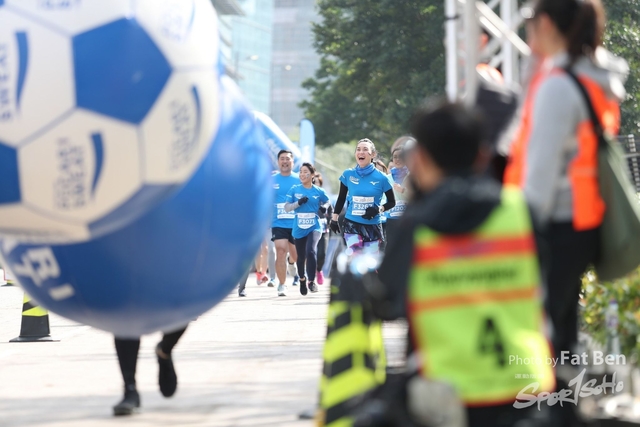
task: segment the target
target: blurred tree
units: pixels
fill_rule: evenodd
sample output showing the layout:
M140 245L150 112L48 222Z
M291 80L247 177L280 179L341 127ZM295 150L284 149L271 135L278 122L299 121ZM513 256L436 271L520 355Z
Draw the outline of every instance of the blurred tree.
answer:
M603 2L607 10L608 20L607 29L605 37L605 46L614 53L626 59L630 66L630 74L626 86L629 95L627 100L622 105L622 121L621 134L637 134L640 129L640 0L604 0Z
M640 268L628 276L612 282L600 283L593 272L588 272L583 278L583 288L580 303L582 315L581 320L581 330L586 333L597 343L605 348L607 339L606 311L612 298L617 301L619 309L619 322L617 331L620 339L622 353L628 357L631 362L637 365L640 358Z
M314 78L304 82L303 86L311 91L311 99L300 104L316 128L318 144L325 146L340 142L347 142L367 137L373 140L380 151L385 151L397 137L405 133L412 111L426 96L444 93L445 71L443 39L444 35L443 0L318 0L318 6L323 22L314 25L315 47L321 55L321 65Z
M324 146L370 137L384 153L396 137L406 133L408 121L414 109L425 97L443 94L445 81L443 0L317 0L322 22L314 25L315 47L321 56L321 65L314 78L306 80L302 85L311 91L310 99L299 104L316 127L318 145ZM622 105L623 119L621 134L638 133L640 117L640 0L603 0L609 16L605 43L608 49L629 61L631 72L627 85L630 98Z
M597 342L604 345L606 341L605 313L611 299L616 299L618 303L620 320L618 329L623 353L636 365L640 362L640 268L627 277L613 282L600 283L594 273L587 273L583 279L583 290L581 303L583 315L581 321L582 330L586 332ZM602 0L607 10L608 20L605 42L605 46L614 53L629 61L630 73L626 86L628 98L622 105L622 123L621 134L637 134L640 129L640 0Z

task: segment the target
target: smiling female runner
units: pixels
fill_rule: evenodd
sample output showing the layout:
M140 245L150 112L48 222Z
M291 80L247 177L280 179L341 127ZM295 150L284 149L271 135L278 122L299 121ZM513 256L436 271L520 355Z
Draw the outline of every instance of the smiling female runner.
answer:
M309 163L303 163L299 172L301 184L293 186L288 192L285 207L286 212L295 211L296 216L294 222L292 234L295 240L296 251L298 255L297 262L298 273L300 277L300 294L307 295L307 287L312 292L317 292L318 288L315 283L317 263L317 246L321 236L322 230L318 215L321 206L325 206L330 200L324 190L314 184L313 180L316 173L314 166ZM305 273L305 263L306 265L306 276Z
M345 170L340 178L340 190L331 223L331 229L338 234L340 229L337 221L346 200L348 204L344 225L344 237L347 247L353 249L365 249L376 253L384 239L381 223L382 219L380 214L393 208L396 204L393 189L386 175L375 168L374 161L376 150L373 142L368 139L363 139L358 142L355 153L355 157L357 164L355 168ZM387 202L382 206L380 205L383 194L387 196Z

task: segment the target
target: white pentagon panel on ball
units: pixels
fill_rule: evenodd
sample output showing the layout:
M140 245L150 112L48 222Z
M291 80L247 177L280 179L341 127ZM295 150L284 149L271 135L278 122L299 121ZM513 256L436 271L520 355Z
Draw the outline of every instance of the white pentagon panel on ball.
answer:
M73 64L70 38L60 34L40 24L13 12L5 7L0 7L0 137L5 144L16 146L25 139L45 128L74 107L75 101Z
M7 8L17 10L25 16L31 16L35 20L39 21L69 35L73 35L124 17L130 17L132 12L131 0L4 0Z
M167 58L174 69L197 68L208 68L213 67L217 64L219 55L218 50L219 37L217 16L210 0L136 0L135 18L150 35Z
M142 138L144 158L144 183L161 184L182 183L193 174L208 152L219 125L219 88L215 70L191 72L174 72L155 105L142 125Z
M0 205L0 235L19 239L22 243L30 242L37 243L42 242L53 243L66 243L89 240L90 236L89 226L81 223L63 222L53 218L43 215L39 211L29 208L27 205L20 203L9 205Z
M87 223L108 215L134 195L141 186L140 160L137 128L133 126L86 111L76 111L68 119L18 150L18 162L22 202L46 216L63 221Z

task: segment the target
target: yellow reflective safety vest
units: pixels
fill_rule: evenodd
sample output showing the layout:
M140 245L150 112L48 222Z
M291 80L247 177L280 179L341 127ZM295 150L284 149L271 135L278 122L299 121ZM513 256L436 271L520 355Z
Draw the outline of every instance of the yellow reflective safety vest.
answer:
M344 281L339 287L332 285L327 324L327 336L323 351L324 364L320 387L320 412L318 426L337 427L350 427L353 421L350 415L351 406L354 400L385 381L386 377L386 358L382 336L381 322L372 315L369 305L353 298L351 289L346 289L352 284Z
M455 236L439 234L426 227L418 228L414 236L414 258L409 280L408 297L411 332L424 377L448 382L453 385L466 406L490 406L513 403L518 393L529 384L539 383L538 392L555 390L555 378L550 359L551 355L550 346L544 332L544 315L540 292L540 273L532 227L527 206L520 191L513 188L504 188L502 194L502 202L479 228L467 235Z

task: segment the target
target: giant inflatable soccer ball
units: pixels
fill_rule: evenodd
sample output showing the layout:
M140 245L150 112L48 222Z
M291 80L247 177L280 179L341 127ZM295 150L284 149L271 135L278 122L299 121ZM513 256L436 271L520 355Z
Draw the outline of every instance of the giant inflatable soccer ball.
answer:
M35 242L79 242L103 235L127 224L174 192L192 176L207 154L219 124L218 77L219 40L216 15L209 0L0 0L0 234L15 236Z
M298 172L303 162L302 153L299 147L295 145L276 123L267 115L258 111L254 111L254 116L259 127L265 137L265 144L268 149L274 170L279 170L278 159L278 153L282 150L290 151L293 155L294 159L293 171Z
M23 244L8 238L0 239L0 249L10 268L26 291L45 307L68 318L112 332L121 337L135 337L158 330L170 330L184 325L210 308L226 296L249 266L260 244L271 217L272 198L271 167L262 136L258 134L252 114L243 104L233 82L223 76L221 86L221 124L213 145L193 177L180 191L124 228L89 242L60 245Z

